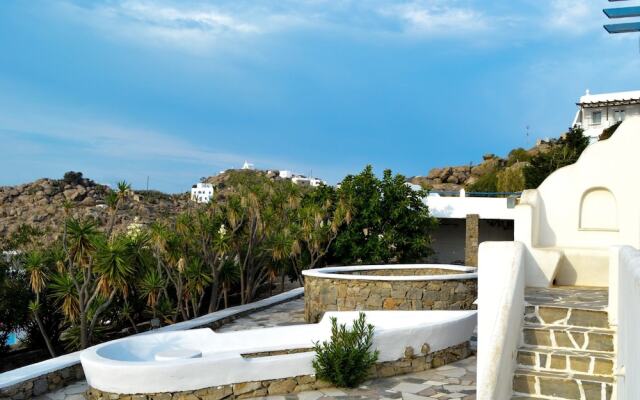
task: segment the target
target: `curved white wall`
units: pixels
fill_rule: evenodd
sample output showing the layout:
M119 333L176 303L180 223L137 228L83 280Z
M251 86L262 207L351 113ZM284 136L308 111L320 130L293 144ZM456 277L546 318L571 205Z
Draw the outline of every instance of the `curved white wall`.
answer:
M515 240L523 242L530 251L530 265L538 271L528 271L526 276L533 278L529 285L546 286L556 277L558 284L607 286L608 246L624 244L640 247L640 156L640 116L627 119L610 139L590 145L575 164L559 169L548 177L538 189L525 191L516 210Z
M308 352L251 358L244 358L241 354L292 349L301 349L313 347L314 342L329 339L331 332L330 317L335 316L339 322L349 324L358 317L358 312L329 312L320 323L218 333L206 329L152 334L121 339L92 347L82 352L81 359L87 380L91 387L110 393L152 393L185 391L230 384L284 378L315 373L311 363L316 353ZM373 347L380 351L379 362L398 360L404 356L405 348L409 346L419 350L424 343L429 343L431 353L468 341L477 323L476 311L366 311L367 321L376 327ZM156 361L157 352L180 349L201 352L202 358L196 358Z

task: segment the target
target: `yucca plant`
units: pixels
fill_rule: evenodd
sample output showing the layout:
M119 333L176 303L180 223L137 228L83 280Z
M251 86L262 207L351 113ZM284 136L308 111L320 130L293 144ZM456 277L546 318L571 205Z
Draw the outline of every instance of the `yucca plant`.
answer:
M34 251L26 255L24 266L28 276L31 289L35 295L35 299L29 303L29 310L37 324L51 357L55 357L56 353L42 321L40 314L40 295L46 288L47 282L49 278L49 271L46 264L47 260L41 252Z

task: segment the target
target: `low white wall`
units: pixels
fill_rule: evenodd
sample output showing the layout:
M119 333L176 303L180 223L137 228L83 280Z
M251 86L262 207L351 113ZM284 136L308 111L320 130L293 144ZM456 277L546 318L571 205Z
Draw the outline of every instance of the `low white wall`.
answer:
M241 354L311 348L315 342L329 339L331 334L331 317L335 316L339 323L351 324L358 316L358 312L331 312L326 314L320 323L258 329L221 333L216 333L207 329L178 332L170 332L122 339L93 347L84 351L81 357L88 383L93 388L112 393L153 393L186 391L232 384L285 378L316 373L311 363L315 356L314 351L252 358L244 358ZM378 362L394 361L403 358L407 346L419 352L425 342L429 344L431 353L469 341L476 324L476 311L365 311L368 323L375 325L375 333L372 347L380 351ZM200 352L203 357L197 358L156 361L155 356L159 351L181 349Z
M640 314L637 309L640 302L640 251L628 246L612 249L612 259L611 268L618 270L611 273L610 292L610 311L612 322L617 324L616 346L617 356L616 366L617 384L616 390L618 399L625 400L640 399Z
M225 318L278 304L301 296L304 292L304 288L297 288L290 291L273 296L253 303L232 307L196 318L160 328L156 330L141 333L133 336L138 336L161 332L166 332L186 330L209 325ZM68 354L5 372L0 375L0 389L15 385L20 383L80 363L80 356L81 350L73 353Z
M515 370L517 349L520 342L520 334L524 318L525 256L524 245L518 242L485 242L480 245L479 253L478 338L477 379L477 400L486 400L507 399L511 397L513 373Z

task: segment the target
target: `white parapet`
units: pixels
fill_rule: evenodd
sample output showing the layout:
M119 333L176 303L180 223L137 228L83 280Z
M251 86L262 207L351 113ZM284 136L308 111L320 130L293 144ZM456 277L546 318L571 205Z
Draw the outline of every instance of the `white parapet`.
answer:
M339 323L350 323L358 317L358 312L327 312L320 323L219 333L206 329L163 333L122 339L99 345L84 351L80 357L89 386L105 392L122 394L174 392L187 391L246 382L252 382L314 374L312 363L315 352L307 351L247 358L243 354L267 353L309 349L315 342L326 340L331 336L330 317L336 317ZM375 326L373 347L379 351L379 362L393 361L404 357L406 347L419 349L427 342L432 352L448 348L468 341L476 325L476 311L366 311L367 321ZM186 356L158 359L158 353L165 355L170 349L175 354ZM193 358L194 353L202 356Z
M424 203L429 207L430 214L437 218L456 218L463 219L470 214L478 214L481 220L482 219L514 220L515 216L515 211L513 207L514 200L506 197L470 197L463 194L459 196L443 196L436 193L432 193L423 199Z
M511 398L512 380L516 365L516 355L524 317L525 257L523 244L516 242L485 242L480 245L479 255L478 308L479 315L478 322L477 395L477 400L494 400Z

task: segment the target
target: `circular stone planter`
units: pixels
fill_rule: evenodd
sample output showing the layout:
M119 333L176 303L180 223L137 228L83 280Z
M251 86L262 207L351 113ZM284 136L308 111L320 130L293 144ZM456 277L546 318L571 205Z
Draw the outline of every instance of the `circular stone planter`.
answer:
M320 320L325 311L386 310L467 310L477 308L473 304L477 297L477 268L440 264L400 264L398 265L375 265L336 267L331 267L302 271L305 278L305 321L313 324Z

